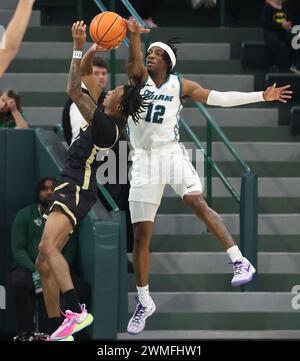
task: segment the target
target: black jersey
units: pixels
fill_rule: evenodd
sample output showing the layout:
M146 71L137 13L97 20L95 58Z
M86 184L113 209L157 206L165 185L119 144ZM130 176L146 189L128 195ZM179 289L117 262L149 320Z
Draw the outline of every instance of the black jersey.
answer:
M98 107L95 111L91 125L86 122L82 123L79 135L70 146L68 152L68 156L61 174L62 178L69 178L73 180L84 190L89 190L96 191L97 186L96 177L97 166L96 157L99 150L109 149L115 145L125 125L125 121L113 118L101 111L101 107Z

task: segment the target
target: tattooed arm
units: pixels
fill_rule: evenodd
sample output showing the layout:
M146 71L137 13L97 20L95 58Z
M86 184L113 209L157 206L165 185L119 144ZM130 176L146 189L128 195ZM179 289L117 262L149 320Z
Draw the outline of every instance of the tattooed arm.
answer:
M68 94L78 108L80 112L86 121L90 124L93 118L93 115L96 109L96 105L89 95L83 93L81 87L80 64L81 59L75 58L73 56L72 60L69 73L67 91ZM82 21L73 24L72 29L72 34L74 42L74 50L82 51L86 40L86 32L85 34L86 27Z

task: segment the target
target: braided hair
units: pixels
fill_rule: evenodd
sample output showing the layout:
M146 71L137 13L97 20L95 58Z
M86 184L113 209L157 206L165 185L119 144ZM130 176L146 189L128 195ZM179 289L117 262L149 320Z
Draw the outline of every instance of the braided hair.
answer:
M124 93L122 97L119 109L123 118L127 120L130 115L136 125L140 118L140 114L145 111L148 104L145 100L145 97L139 93L142 87L143 86L132 84L124 85Z

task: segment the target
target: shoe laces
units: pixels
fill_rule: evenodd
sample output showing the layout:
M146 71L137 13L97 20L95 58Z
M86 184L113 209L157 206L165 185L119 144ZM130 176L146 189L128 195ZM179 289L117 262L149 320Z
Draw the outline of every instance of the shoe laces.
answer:
M138 323L145 313L145 311L147 307L144 307L139 300L136 301L138 301L137 305L136 310L133 317L133 322Z
M65 317L65 321L64 319L62 326L63 325L74 319L78 314L78 313L73 312L69 310L66 310L65 314L61 309L61 314ZM82 313L85 309L86 311L86 306L85 304L81 304L80 306L81 310Z
M244 273L245 269L243 264L243 260L238 260L235 262L230 262L230 264L233 264L234 270L234 275L239 275Z

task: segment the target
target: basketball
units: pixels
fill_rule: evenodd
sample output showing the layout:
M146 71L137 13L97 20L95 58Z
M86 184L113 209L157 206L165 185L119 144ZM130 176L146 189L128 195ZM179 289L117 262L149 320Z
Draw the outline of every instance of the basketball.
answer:
M89 30L92 40L99 45L104 48L109 49L118 46L123 40L126 34L126 24L121 16L114 12L104 12L95 16L93 20L91 21Z

